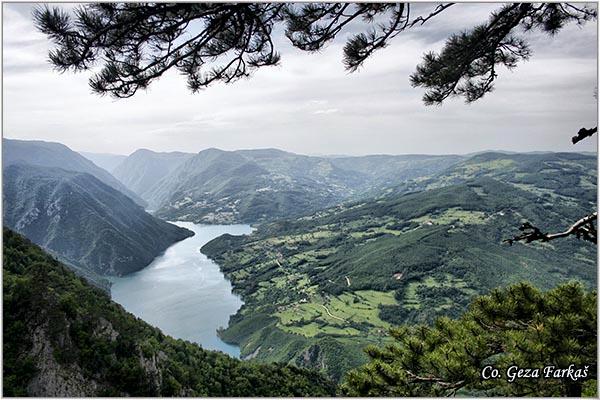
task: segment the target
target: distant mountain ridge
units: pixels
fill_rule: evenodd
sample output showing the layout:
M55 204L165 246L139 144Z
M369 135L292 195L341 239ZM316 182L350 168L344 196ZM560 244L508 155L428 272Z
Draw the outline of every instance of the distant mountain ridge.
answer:
M388 194L435 188L450 183L447 171L493 155L536 160L547 156L579 159L588 156L578 153L551 153L547 152L517 153L503 151L478 153L469 156L455 155L392 155L340 156L321 157L301 155L273 148L227 151L211 148L195 154L185 153L158 153L148 150L137 150L114 171L120 180L144 199L156 216L168 220L185 220L200 223L253 223L303 215L344 202ZM464 180L457 171L455 182Z
M474 155L464 159L443 170L433 174L415 179L408 180L397 185L391 185L378 196L421 191L443 187L482 177L498 179L504 182L513 183L521 187L528 187L537 186L539 193L555 189L572 194L572 190L582 191L580 186L589 188L596 185L597 169L596 171L597 156L588 154L584 152L562 152L558 153L546 152L516 153L506 152L488 152ZM569 174L574 183L571 188L565 189L562 174ZM585 194L589 198L589 191Z
M139 196L129 189L108 172L95 164L80 154L59 143L53 142L37 141L29 141L10 139L3 139L2 145L3 159L3 168L18 163L24 163L36 166L45 167L55 167L73 171L89 173L101 181L126 195L140 205L145 206L145 202Z
M120 163L124 161L128 157L125 155L121 155L105 153L78 152L83 156L98 166L113 174L114 170Z
M401 181L435 173L461 160L460 156L378 156L328 158L300 155L276 149L263 149L227 151L216 149L207 149L196 154L180 153L157 153L147 150L136 151L115 170L115 176L144 199L159 217L170 220L178 219L206 223L254 222L303 214L327 207Z
M140 149L125 158L113 169L113 175L123 183L127 187L143 198L150 198L147 193L155 184L188 159L194 156L194 154L179 152L159 153L144 149ZM151 204L149 208L154 208Z
M4 225L25 235L34 242L47 249L68 263L100 275L123 275L143 268L170 245L194 234L189 231L158 219L148 214L130 198L90 174L57 168L18 163L4 168L3 177Z

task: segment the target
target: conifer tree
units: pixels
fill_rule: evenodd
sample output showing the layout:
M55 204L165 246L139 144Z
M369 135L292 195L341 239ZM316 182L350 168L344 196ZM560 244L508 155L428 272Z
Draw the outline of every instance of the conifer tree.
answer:
M366 351L371 359L369 363L348 374L343 385L343 394L351 396L443 396L463 394L493 396L580 396L584 393L595 395L596 388L597 324L596 293L586 293L581 284L570 282L544 293L525 283L516 284L505 289L495 289L488 295L475 298L466 314L458 319L439 318L433 326L404 326L391 330L396 343L383 348L369 347ZM509 383L509 368L512 366L539 370L540 378L516 378ZM580 368L575 381L567 377L554 378L556 372L551 373L549 378L544 377L544 367L555 366L554 371L565 368ZM501 375L496 379L483 379L482 372L486 366L496 367Z

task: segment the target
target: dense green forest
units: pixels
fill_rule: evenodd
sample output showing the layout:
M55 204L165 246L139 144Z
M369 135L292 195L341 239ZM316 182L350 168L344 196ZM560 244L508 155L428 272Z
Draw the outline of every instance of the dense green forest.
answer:
M391 328L391 339L386 346L369 346L365 351L371 361L346 375L340 387L316 372L283 364L263 364L233 359L221 353L206 351L194 344L169 337L123 310L102 291L90 285L22 236L5 228L3 273L4 311L3 396L318 396L423 396L460 395L494 396L540 394L547 396L594 396L596 392L596 292L587 292L580 283L567 283L544 293L527 284L520 283L473 299L466 313L457 319L437 318L433 325L404 325ZM481 371L487 364L506 371L514 364L541 369L549 364L563 369L573 364L578 371L576 380L548 378L542 379L516 379L511 384L504 379L481 380ZM336 350L335 340L328 340L321 345L328 351ZM306 354L309 358L317 356L314 349Z
M439 316L460 317L473 297L503 286L527 280L544 291L573 278L589 288L596 285L596 246L572 238L548 243L505 245L502 240L513 235L520 223L526 220L545 229L560 229L596 207L596 170L594 157L576 154L515 155L489 153L474 157L437 176L438 181L446 183L433 188L426 178L411 183L423 190L410 193L390 194L374 200L342 205L301 218L260 225L254 234L243 237L225 235L210 242L201 251L217 261L245 303L221 334L223 340L240 345L243 357L269 361L280 361L318 368L337 381L349 370L366 362L368 357L361 351L367 345L385 345L392 341L387 329L398 324L431 323Z
M217 352L206 351L197 345L163 335L160 331L137 318L112 301L106 293L90 285L27 239L8 229L4 229L3 296L3 396L79 397L90 396L221 396L229 397L248 396L332 396L335 392L335 385L316 372L280 364L267 365L241 361Z

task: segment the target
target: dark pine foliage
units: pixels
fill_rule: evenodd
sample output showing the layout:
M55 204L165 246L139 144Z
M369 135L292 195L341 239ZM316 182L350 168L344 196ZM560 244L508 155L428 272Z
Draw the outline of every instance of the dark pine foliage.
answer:
M347 396L446 396L450 395L535 396L567 396L596 395L597 316L596 309L596 292L586 293L579 283L567 283L545 293L523 282L504 289L496 289L488 295L475 298L466 314L455 320L444 317L437 320L434 326L417 326L394 329L392 333L397 342L384 348L371 347L366 350L371 359L368 364L348 374L343 390ZM542 368L553 365L559 368L567 368L571 365L582 370L587 366L586 377L575 381L571 379L518 379L508 383L506 371L512 365L528 368ZM503 374L501 379L482 380L481 371L487 365L494 365Z
M50 37L58 47L50 53L50 61L59 71L88 69L97 62L102 62L102 69L90 81L90 85L96 93L109 93L117 97L130 97L172 68L186 76L191 90L196 91L216 81L231 82L249 75L251 70L263 66L277 64L279 57L270 38L274 23L280 21L283 4L183 3L91 3L77 8L73 16L58 8L41 8L34 10L34 18L39 29Z
M295 47L308 51L318 51L350 25L361 25L365 31L351 36L344 47L344 64L349 71L356 71L367 58L403 31L421 25L442 14L452 3L440 4L427 12L415 15L410 3L307 3L298 5L278 3L99 3L90 3L77 8L72 16L59 8L37 8L33 15L39 30L47 35L57 46L50 53L50 61L59 71L88 69L99 62L101 70L91 78L90 85L95 92L120 97L130 97L172 68L186 76L191 91L196 91L218 81L228 83L250 75L257 68L277 64L280 58L274 47L273 31L277 24L285 25L286 36ZM517 3L501 7L486 23L450 37L440 54L428 53L411 78L412 85L426 88L425 104L439 104L450 96L463 96L469 103L492 91L498 65L514 68L518 62L531 56L522 32L536 29L553 35L569 22L581 24L596 17L596 9L587 6L557 3Z
M440 104L450 96L463 96L467 102L476 101L493 90L493 83L498 75L497 67L502 66L511 69L516 67L518 62L529 58L531 54L529 47L518 30L527 31L537 29L552 35L556 33L566 24L570 22L582 23L596 17L596 10L567 4L551 3L534 4L530 3L516 3L505 6L491 16L489 22L472 29L450 37L439 54L431 52L425 55L423 61L411 77L412 85L427 88L423 101L427 104Z

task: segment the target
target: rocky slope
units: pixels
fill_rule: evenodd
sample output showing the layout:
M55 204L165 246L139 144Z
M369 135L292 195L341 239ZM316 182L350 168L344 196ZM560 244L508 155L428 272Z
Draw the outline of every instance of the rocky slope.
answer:
M148 214L128 197L87 173L75 172L57 168L42 167L25 164L15 164L4 168L3 175L4 225L18 231L71 265L102 275L123 275L143 268L170 245L194 234L189 231L158 219Z

